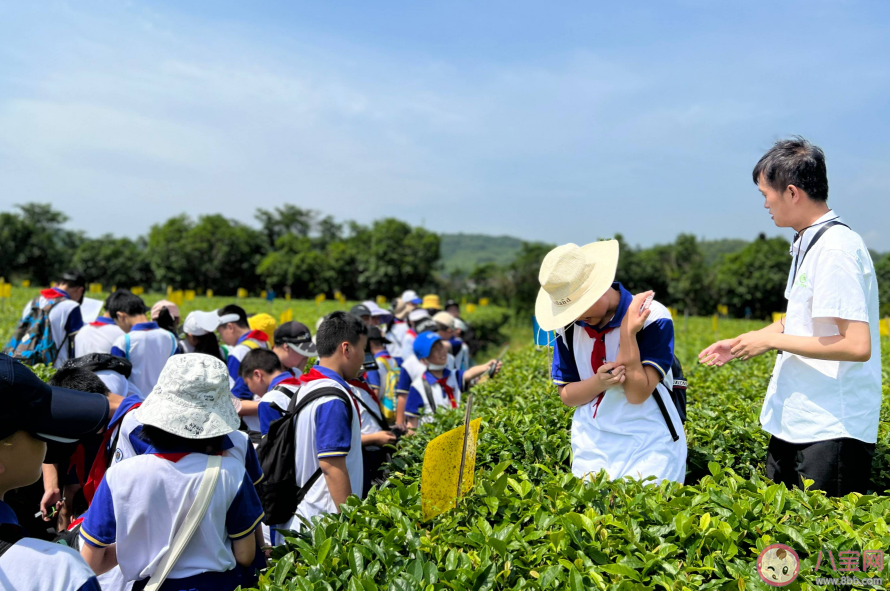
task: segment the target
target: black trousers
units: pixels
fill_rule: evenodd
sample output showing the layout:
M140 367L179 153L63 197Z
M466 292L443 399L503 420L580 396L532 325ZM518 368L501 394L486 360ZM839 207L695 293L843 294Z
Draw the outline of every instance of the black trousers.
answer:
M871 466L876 445L849 438L843 438L798 444L787 442L772 435L769 442L766 469L766 476L777 483L783 482L789 489L793 486L803 489L803 478L815 481L810 488L825 491L828 496L833 497L843 496L851 492L867 494L871 486Z

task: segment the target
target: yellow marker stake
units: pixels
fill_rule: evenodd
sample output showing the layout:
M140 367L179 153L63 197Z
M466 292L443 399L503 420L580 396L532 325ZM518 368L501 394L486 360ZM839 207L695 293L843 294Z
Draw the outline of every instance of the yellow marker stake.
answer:
M376 303L380 306L382 307L387 305L387 301L386 297L382 295L378 295L376 298Z
M184 299L187 301L194 301L194 300L196 296L196 291L194 290L186 290L184 294Z
M212 289L208 289L207 291L206 289L206 296L207 298L211 298L214 297Z
M484 307L489 305L489 298L481 298L479 301L479 305Z
M30 280L23 280L22 282L22 286L23 288L27 288L30 287Z
M713 328L715 335L716 335L718 331L718 314L713 314L712 319Z
M248 293L246 289L244 288L238 288L237 293L237 297L240 298L244 298L248 297Z

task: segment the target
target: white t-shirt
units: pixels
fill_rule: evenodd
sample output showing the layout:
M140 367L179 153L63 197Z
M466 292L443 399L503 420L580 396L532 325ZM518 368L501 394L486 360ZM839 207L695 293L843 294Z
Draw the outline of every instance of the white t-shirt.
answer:
M180 457L176 454L161 453L152 448L151 452L111 466L100 484L82 525L81 536L85 543L102 548L116 542L118 562L125 579L135 581L146 579L154 573L160 559L168 550L176 532L194 501L207 464L208 455L193 453ZM264 515L259 499L242 463L231 457L223 457L219 477L209 506L196 532L170 572L169 579L181 579L209 573L231 571L236 565L230 541L251 535Z
M133 366L130 380L146 397L152 391L168 359L178 352L178 339L169 331L159 328L156 322L147 322L134 325L130 332L118 338L111 349L111 354L130 360Z
M386 336L390 343L386 345L386 348L391 357L402 359L402 348L404 337L409 327L406 322L397 322L387 330Z
M31 538L24 538L7 550L0 559L0 591L100 591L99 584L93 572L77 552L69 547Z
M629 476L636 478L655 476L657 480L670 480L682 483L685 479L687 446L683 424L664 384L660 382L655 391L643 404L630 404L622 386L615 386L590 402L576 408L573 417L571 432L573 458L572 471L575 476L583 478L602 469L613 479ZM667 383L672 383L673 329L670 313L661 303L653 301L650 308L651 312L637 338L642 364L654 367ZM561 385L587 379L595 375L591 364L594 342L582 325L576 324L572 329L574 358L569 358L565 332L560 328L555 345L552 374L554 382ZM617 359L620 336L620 325L633 296L617 283L621 295L621 302L615 316L606 326L614 329L605 334L605 362L613 362ZM660 395L680 440L674 442L655 398Z
M405 333L402 344L401 352L399 356L404 360L415 355L413 347L417 336L413 329L408 329Z
M117 339L123 336L124 332L111 319L104 317L99 317L97 320L86 325L77 333L74 344L75 348L75 357L80 357L92 353L99 353L110 354L112 347Z
M83 327L83 323L80 311L80 304L68 298L67 293L57 288L42 290L37 306L43 308L49 301L46 296L53 292L57 295L65 298L56 303L50 311L48 317L52 337L58 351L54 367L59 368L69 359L69 347L73 345L76 333ZM22 320L28 317L32 310L30 301L23 310Z
M868 249L858 234L844 226L833 226L827 230L799 264L796 275L792 264L785 293L788 303L784 333L799 336L831 336L839 334L834 318L868 323L871 337L871 358L865 362L854 362L819 360L786 353L778 356L760 415L761 424L768 433L788 442L803 443L840 438L853 438L869 443L876 443L880 414L882 385L878 287L874 269ZM815 223L792 247L792 256L797 259L802 256L822 224L838 217L831 211Z
M297 417L295 441L296 455L296 478L298 486L303 486L319 468L319 458L343 456L346 460L347 471L350 478L352 494L360 496L363 489L363 467L361 443L361 422L357 403L353 403L351 425L345 424L346 416L345 405L341 399L334 397L323 397L307 405ZM284 529L301 530L303 526L298 516L308 520L317 515L338 512L322 474L309 490L297 510L297 515L284 525ZM341 377L320 366L315 366L307 377L321 373L325 378L307 380L298 393L298 400L319 388L330 387L340 388L351 397L351 389Z
M361 435L373 434L381 431L382 414L378 403L367 391L360 387L350 384L353 396L364 404L359 404L361 423Z

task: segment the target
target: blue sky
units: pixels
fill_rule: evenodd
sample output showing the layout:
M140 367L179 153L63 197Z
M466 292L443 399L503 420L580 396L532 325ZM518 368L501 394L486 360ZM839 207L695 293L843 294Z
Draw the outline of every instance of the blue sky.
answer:
M890 2L828 1L490 2L118 2L0 2L0 211L26 201L51 202L70 215L72 228L134 236L174 214L220 213L252 223L254 209L290 203L361 222L392 215L437 231L507 234L538 241L583 243L620 232L634 245L667 242L683 231L710 238L792 233L774 228L750 179L750 169L775 139L799 133L825 148L829 160L830 202L875 250L890 250L890 198Z

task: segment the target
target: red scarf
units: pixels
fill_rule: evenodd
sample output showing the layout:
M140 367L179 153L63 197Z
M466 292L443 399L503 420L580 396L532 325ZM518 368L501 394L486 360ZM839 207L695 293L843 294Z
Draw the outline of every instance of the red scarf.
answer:
M297 378L292 376L282 380L276 384L276 388L279 385L284 385L301 386L301 381Z
M159 452L150 454L172 462L175 463L194 452ZM222 451L212 454L213 455L222 455Z
M40 296L41 296L45 299L49 300L68 297L62 293L58 291L54 288L48 288L50 289L45 289L40 292Z
M303 384L307 384L313 381L324 379L330 380L332 379L322 373L314 366L307 374L302 375L299 379ZM361 416L358 404L350 391L349 396L352 401L359 419L361 425Z
M245 340L250 339L262 342L269 342L269 337L265 332L258 330L251 330L246 336Z
M453 388L447 383L447 377L437 379L436 383L439 384L451 403L451 407L455 410L458 406Z
M595 328L584 325L583 327L590 338L593 339L593 347L591 355L591 366L595 374L606 361L606 354L605 335L611 332L616 327L607 327L600 331ZM594 402L593 418L596 418L599 406L604 396L605 392L598 395Z
M125 414L121 416L116 423L108 425L86 481L83 487L83 493L89 505L108 468L108 448L110 444L115 427L122 424L123 418L130 412L141 406L142 402L137 402L130 407ZM83 454L83 450L82 446L78 446L78 453ZM78 479L82 481L79 472Z

